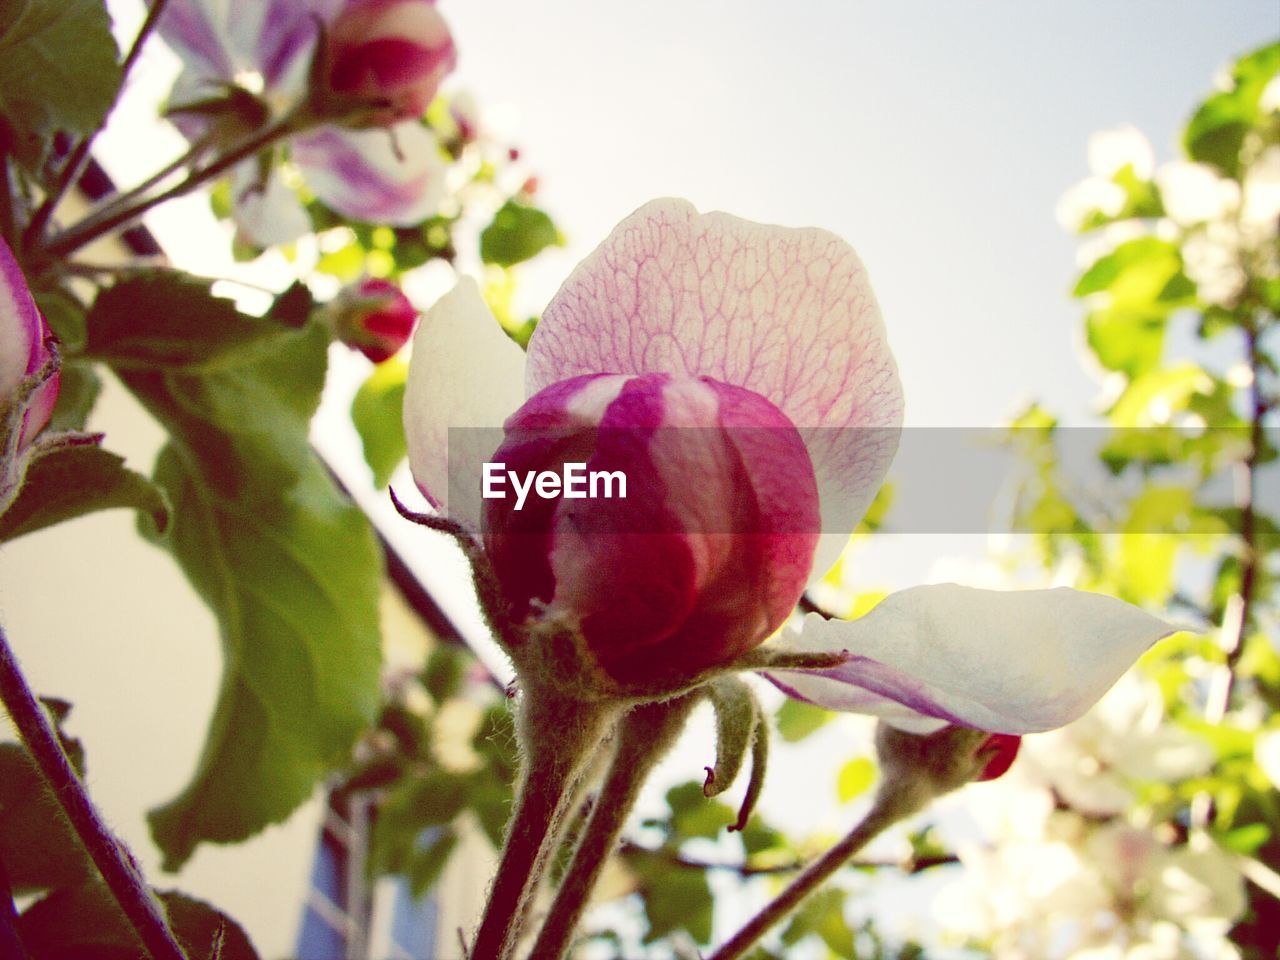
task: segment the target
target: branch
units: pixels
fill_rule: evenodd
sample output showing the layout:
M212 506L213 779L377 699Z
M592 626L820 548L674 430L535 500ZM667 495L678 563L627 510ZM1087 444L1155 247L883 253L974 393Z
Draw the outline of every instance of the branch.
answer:
M83 783L71 765L44 711L38 703L20 670L4 631L0 627L0 697L47 786L86 849L116 901L153 960L186 960L185 954L177 942L159 905L132 856L113 835L88 797Z
M798 859L778 864L755 866L748 863L734 863L712 862L688 857L669 847L649 848L631 841L623 841L619 853L624 856L638 855L659 858L674 867L693 870L712 870L733 873L744 878L795 873L805 868L809 862ZM897 869L908 875L914 875L935 867L960 863L959 858L954 853L917 857L909 857L901 860L881 859L874 860L854 859L847 862L847 866L854 869Z

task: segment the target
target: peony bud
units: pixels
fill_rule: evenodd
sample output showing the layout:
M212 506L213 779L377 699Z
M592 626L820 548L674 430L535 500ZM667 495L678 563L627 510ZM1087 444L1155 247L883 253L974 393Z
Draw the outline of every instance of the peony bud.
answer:
M727 662L764 641L793 610L809 575L820 528L817 486L811 462L797 430L780 410L759 394L706 377L680 378L667 374L599 375L579 376L548 387L531 398L505 423L505 440L490 462L504 465L500 497L485 495L485 543L497 576L518 619L545 605L548 616L577 629L599 666L616 681L642 683L690 677L698 671ZM575 498L528 488L528 477L548 472L564 475L571 462L602 478L594 494ZM529 495L520 507L514 489L517 477L523 477Z
M329 306L329 314L335 334L343 343L359 351L375 363L380 363L397 353L413 333L419 314L402 290L394 283L384 279L368 278L344 289Z
M328 40L328 87L339 95L387 104L368 119L364 125L381 126L423 115L444 76L453 69L456 59L451 33L431 0L354 0L331 24Z
M29 446L32 439L49 421L58 394L59 377L56 371L49 374L54 358L49 327L34 303L22 272L6 243L0 238L0 415L17 416L12 405L19 404L21 421L16 450L20 451ZM31 391L29 379L46 373L46 379Z

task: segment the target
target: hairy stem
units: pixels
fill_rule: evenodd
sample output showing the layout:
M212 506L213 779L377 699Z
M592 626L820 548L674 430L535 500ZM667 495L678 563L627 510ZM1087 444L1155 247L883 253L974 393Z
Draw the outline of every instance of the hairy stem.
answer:
M606 738L619 710L610 704L584 702L550 690L533 688L523 693L517 727L525 754L504 848L471 952L477 960L505 960L517 946L530 898L535 894L551 850L576 793L576 787L597 747Z
M774 926L783 920L805 899L841 868L863 847L888 827L923 808L933 794L920 791L914 782L890 778L884 783L872 808L845 838L808 866L771 902L710 956L708 960L734 960L743 956Z
M541 960L559 960L569 948L578 923L605 864L614 851L623 826L650 772L678 737L701 694L696 691L669 701L634 708L621 723L617 747L606 778L555 898L529 957Z
M50 191L34 214L25 236L28 245L36 241L43 233L54 211L70 186L80 178L89 159L92 146L98 130L83 138L73 149ZM146 40L154 30L169 0L153 0L147 15L122 64L121 89L122 91L129 73L139 56Z
M170 929L164 914L132 857L112 834L90 800L82 782L71 765L44 711L38 703L21 672L4 631L0 627L0 698L13 721L36 766L100 873L111 893L153 960L186 960L185 955Z

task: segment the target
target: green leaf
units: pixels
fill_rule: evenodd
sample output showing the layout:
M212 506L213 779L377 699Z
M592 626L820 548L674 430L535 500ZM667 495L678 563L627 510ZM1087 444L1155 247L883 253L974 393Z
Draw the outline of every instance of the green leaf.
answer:
M32 290L33 300L49 325L51 331L58 339L64 355L68 352L79 352L83 347L86 335L86 311L84 305L70 292L61 288Z
M100 125L114 101L121 80L118 53L103 0L0 0L0 141L9 140L14 153L32 167L46 156L54 133L62 131L77 135L89 134Z
M32 960L136 960L145 953L137 935L105 888L98 884L87 884L76 888L56 891L28 908L19 919L19 932ZM218 960L258 960L258 956L242 928L220 911L208 904L176 891L157 893L173 933L191 960L203 960L214 957Z
M482 232L480 240L480 253L484 263L508 267L529 260L549 246L563 246L564 239L549 216L544 211L512 200L507 201L496 213L492 222Z
M632 860L629 865L637 875L650 928L644 936L644 944L652 943L678 929L686 930L698 943L707 944L711 939L714 903L706 876L704 871L675 867L656 857L645 857Z
M375 486L381 488L388 484L393 473L406 456L407 450L402 415L408 364L397 356L377 365L356 393L351 408L352 421L361 439L365 459L373 472Z
M47 428L50 432L82 431L101 391L102 381L90 364L64 361L59 372L60 379L57 400Z
M1247 132L1262 119L1258 108L1263 90L1280 69L1280 43L1272 43L1241 58L1232 68L1232 89L1213 94L1199 106L1188 123L1183 138L1184 146L1191 159L1216 165L1228 176L1237 177L1240 171L1240 150Z
M820 890L804 902L782 935L783 944L791 946L812 935L817 935L836 956L848 960L856 960L857 954L853 932L844 916L845 892L839 889L829 887Z
M775 715L775 720L779 734L785 742L794 743L806 738L833 718L834 713L802 701L789 699L784 702Z
M0 518L0 542L11 540L51 525L101 510L122 507L134 508L148 515L157 532L163 531L168 524L169 510L164 493L148 479L124 466L123 458L92 443L55 448L35 458L29 467L17 499Z
M271 340L286 334L286 321L296 322L295 308L286 304L284 315L259 319L242 314L230 299L213 296L209 282L172 271L157 270L122 280L99 295L88 315L85 354L121 368L185 369L190 372L224 363L241 363L256 349L272 349Z
M876 764L868 757L856 757L845 763L841 768L837 776L837 794L841 803L846 803L863 794L874 783L877 773Z
M222 685L202 757L193 781L178 798L149 815L168 870L178 868L202 841L234 842L286 817L330 770L345 761L357 736L374 720L379 698L379 639L377 606L382 558L366 517L342 495L309 447L306 433L322 387L328 335L316 324L302 331L282 333L266 345L197 375L132 368L120 370L123 381L168 430L172 438L157 460L156 481L168 491L174 512L167 546L220 622L224 661Z
M704 796L702 785L693 781L671 788L665 796L672 812L671 824L677 837L682 840L697 837L713 839L725 828L736 821L736 815L728 805L716 800L709 800Z
M83 847L24 747L15 743L0 743L0 860L15 891L20 894L62 886L79 884L97 874Z

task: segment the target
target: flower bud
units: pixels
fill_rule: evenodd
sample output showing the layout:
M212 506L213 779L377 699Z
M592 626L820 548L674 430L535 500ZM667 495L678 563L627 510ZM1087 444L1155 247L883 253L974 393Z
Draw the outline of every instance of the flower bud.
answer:
M37 433L48 423L58 394L59 377L56 371L50 372L54 358L49 327L34 303L22 272L6 243L0 238L0 416L22 417L16 451L25 449ZM31 378L45 375L45 380L32 388Z
M380 363L397 353L411 336L420 314L397 285L385 279L367 278L344 289L329 306L329 315L335 334L343 343L359 351L375 363Z
M444 76L453 69L456 59L451 33L431 0L357 0L348 4L331 25L328 38L328 89L340 95L387 104L364 121L367 126L383 126L423 115Z
M505 440L491 459L511 480L505 493L522 477L529 495L519 507L514 493L484 499L485 543L496 575L517 619L539 612L578 631L585 647L608 676L621 683L675 682L739 656L765 640L793 610L809 575L820 527L817 486L811 462L796 428L772 403L755 393L708 378L677 378L666 374L618 375L583 375L550 386L528 400L505 424ZM527 486L531 477L550 472L564 476L563 495ZM580 467L581 496L569 496L568 464Z

